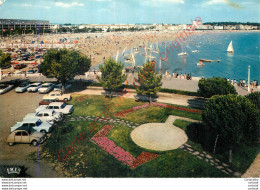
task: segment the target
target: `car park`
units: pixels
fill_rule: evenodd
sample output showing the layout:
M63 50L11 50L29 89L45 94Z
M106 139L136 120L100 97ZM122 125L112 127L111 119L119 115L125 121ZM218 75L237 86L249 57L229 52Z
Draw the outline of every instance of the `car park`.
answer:
M55 110L56 112L60 112L64 114L70 114L72 113L74 109L73 105L66 105L66 103L58 102L52 102L54 103L50 103L48 106L44 105L39 106L36 110L36 112L39 112L40 110L47 109Z
M31 84L27 82L22 82L16 89L15 87L15 92L19 93L23 93L24 92L31 86Z
M7 139L7 143L11 146L12 146L17 143L30 144L34 145L32 146L36 146L39 144L44 142L47 138L45 134L37 131L31 127L27 126L28 127L23 126L18 128L9 135Z
M38 132L46 133L51 131L52 129L52 124L51 124L47 122L43 122L41 119L37 118L25 118L22 122L18 122L12 127L11 127L10 131L12 132L18 128L21 127L31 127L37 131Z
M34 113L30 113L26 115L24 119L27 118L37 118L43 120L41 121L47 122L51 124L54 124L54 122L61 121L63 118L63 114L60 112L56 112L55 110L47 109L43 109L38 112Z
M31 84L31 86L26 90L29 92L37 92L40 87L41 87L41 83L35 83Z
M39 101L39 106L42 105L48 105L53 102L62 102L66 103L67 101L66 100L62 100L50 99L46 99L42 100L40 103Z
M47 95L43 96L43 99L53 99L60 100L64 100L68 101L71 100L71 95L69 94L64 94L58 91L55 91L51 92Z
M8 84L0 84L0 94L3 94L11 90L12 88L13 90L14 85Z
M54 87L54 91L61 91L62 89L62 84L60 84L62 83L58 84ZM69 84L65 85L65 90L69 90L68 89L72 87L70 86L72 85Z
M42 84L42 85L38 90L39 93L48 93L53 90L55 85L52 83L46 83Z

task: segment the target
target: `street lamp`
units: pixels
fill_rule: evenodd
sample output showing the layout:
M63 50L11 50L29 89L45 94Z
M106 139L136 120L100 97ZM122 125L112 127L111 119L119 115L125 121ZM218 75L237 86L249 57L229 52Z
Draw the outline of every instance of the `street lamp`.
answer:
M248 92L250 92L250 64L248 67Z

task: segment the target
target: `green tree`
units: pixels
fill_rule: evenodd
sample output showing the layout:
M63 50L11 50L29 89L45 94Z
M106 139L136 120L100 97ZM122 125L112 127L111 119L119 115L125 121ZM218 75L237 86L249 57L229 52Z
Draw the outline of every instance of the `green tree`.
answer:
M150 104L152 103L152 99L151 98L156 96L160 89L162 85L161 79L162 81L162 76L155 73L155 62L148 62L144 64L143 68L140 69L138 75L137 81L140 85L136 87L136 89L137 93L142 95L149 96L150 100Z
M89 58L75 50L59 49L61 50L54 49L50 49L44 56L44 61L41 63L40 68L41 72L42 71L43 75L50 77L55 77L58 81L62 83L62 92L64 93L65 89L65 85L67 81L72 79L77 75L82 75L89 70L89 69L91 65L91 61Z
M237 94L236 90L235 89L226 79L218 77L214 77L214 78L205 79L205 78L199 80L199 85L198 83L199 88L198 93L199 95L205 98L209 98L215 95L222 95L233 94Z
M110 99L112 99L112 91L113 91L122 87L124 81L125 81L127 77L124 73L123 75L122 72L124 67L122 63L120 62L116 62L114 59L110 58L109 59L105 61L104 65L101 65L100 64L99 69L102 73L101 77L97 77L103 88L108 90L110 93Z
M246 96L255 106L260 112L260 92L253 92L255 93L251 93Z
M11 65L11 55L8 53L3 53L0 49L0 68L4 68L2 69L9 68Z
M258 136L259 120L257 112L254 105L250 101L250 100L244 97L230 94L229 95L221 96L218 95L214 96L207 101L204 106L204 110L202 115L203 121L205 125L213 129L219 136L224 143L229 147L230 151L230 163L232 159L232 149L234 145L245 144L252 145L257 142Z

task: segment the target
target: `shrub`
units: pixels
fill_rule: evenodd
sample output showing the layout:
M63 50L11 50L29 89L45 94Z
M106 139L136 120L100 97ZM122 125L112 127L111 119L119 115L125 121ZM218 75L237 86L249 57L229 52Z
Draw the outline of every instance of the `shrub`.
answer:
M213 77L215 78L205 79L206 78L200 79L198 86L199 86L198 94L203 97L205 98L209 98L215 95L222 95L233 94L237 94L236 90L235 89L226 79L217 77Z
M260 92L256 92L249 94L245 97L247 98L251 101L258 110L260 110Z
M208 127L214 129L220 138L224 140L226 145L232 146L236 144L247 144L251 145L257 142L259 122L257 111L254 106L247 98L241 96L231 95L219 96L215 96L211 98L206 102L204 106L204 110L202 116L204 124Z

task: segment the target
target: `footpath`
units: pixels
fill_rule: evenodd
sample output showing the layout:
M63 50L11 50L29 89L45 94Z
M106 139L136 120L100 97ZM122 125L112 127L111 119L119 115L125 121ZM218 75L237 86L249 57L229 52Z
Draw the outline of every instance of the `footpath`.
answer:
M199 97L193 96L180 95L176 94L166 93L159 92L158 95L159 97L155 99L154 97L153 101L154 100L161 103L166 103L178 105L187 106L194 108L202 108L203 104L205 101L205 99ZM108 93L101 87L88 87L88 89L79 92L75 92L71 94L94 95L108 95ZM145 96L141 96L137 95L136 90L132 89L128 89L127 98L130 98L142 100L149 100L149 98ZM116 92L113 92L113 96L121 96L121 94Z

